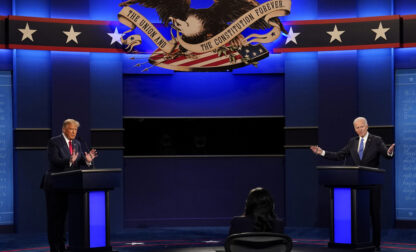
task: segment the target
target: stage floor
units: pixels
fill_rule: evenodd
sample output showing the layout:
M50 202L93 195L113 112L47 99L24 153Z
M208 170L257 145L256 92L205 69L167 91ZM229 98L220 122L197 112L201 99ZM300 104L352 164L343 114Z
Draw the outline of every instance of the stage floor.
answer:
M112 234L112 244L113 250L121 252L133 251L140 252L215 252L224 251L223 244L228 232L228 227L165 227L163 228L147 228L127 229L122 232ZM332 249L327 248L328 236L328 232L326 229L310 228L287 228L286 232L293 240L294 245L292 251L297 252L343 252L348 250ZM45 252L49 251L47 241L46 233L38 233L36 234L0 234L0 252ZM416 251L416 230L412 229L393 229L382 231L382 240L381 251L390 252L394 252Z

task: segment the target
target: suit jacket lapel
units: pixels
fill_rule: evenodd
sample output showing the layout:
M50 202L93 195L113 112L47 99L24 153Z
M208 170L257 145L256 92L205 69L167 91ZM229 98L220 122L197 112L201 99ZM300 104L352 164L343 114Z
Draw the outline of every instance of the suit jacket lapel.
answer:
M66 142L65 138L61 135L60 139L62 148L63 148L64 153L68 156L70 156L69 148L67 143Z
M365 156L368 151L367 151L370 147L372 143L372 136L369 134L366 142L363 154L363 160Z
M354 160L358 161L355 163L359 164L360 160L358 153L359 137L356 137L354 140L353 148L352 152L351 156L352 155L353 160Z

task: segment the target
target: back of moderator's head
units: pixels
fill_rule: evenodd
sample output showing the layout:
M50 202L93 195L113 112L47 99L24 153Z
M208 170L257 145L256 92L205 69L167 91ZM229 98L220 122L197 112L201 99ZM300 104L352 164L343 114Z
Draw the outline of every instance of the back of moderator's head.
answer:
M246 201L245 212L245 216L252 215L267 215L267 216L275 218L274 209L274 202L270 194L266 189L260 187L256 187L258 188L255 188L250 191Z

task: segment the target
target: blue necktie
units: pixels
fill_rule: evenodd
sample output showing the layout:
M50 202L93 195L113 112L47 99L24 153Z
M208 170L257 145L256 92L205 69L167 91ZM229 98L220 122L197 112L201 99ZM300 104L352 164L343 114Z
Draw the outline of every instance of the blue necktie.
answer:
M361 140L358 153L361 161L361 158L362 160L364 145L364 138L361 138Z

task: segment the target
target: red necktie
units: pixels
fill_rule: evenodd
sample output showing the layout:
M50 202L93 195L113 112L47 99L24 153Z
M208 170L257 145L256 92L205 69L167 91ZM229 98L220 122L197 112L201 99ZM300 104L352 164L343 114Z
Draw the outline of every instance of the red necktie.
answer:
M72 142L73 141L69 140L69 151L72 156L73 151Z

